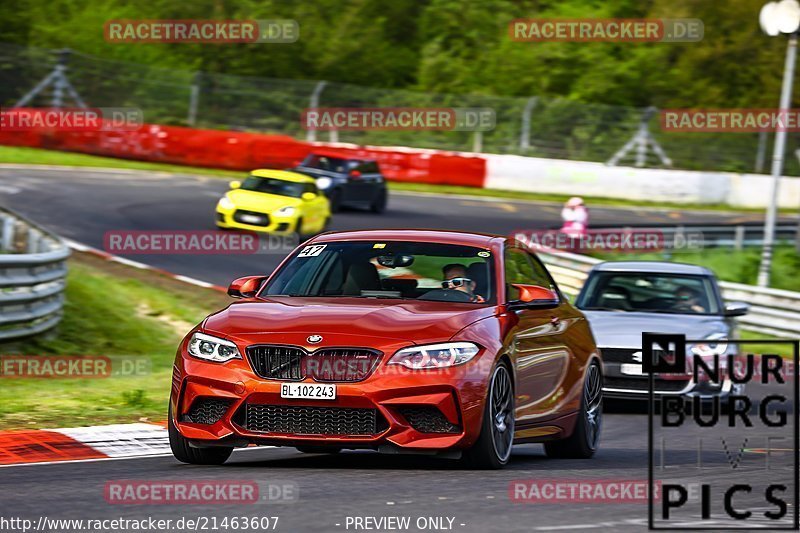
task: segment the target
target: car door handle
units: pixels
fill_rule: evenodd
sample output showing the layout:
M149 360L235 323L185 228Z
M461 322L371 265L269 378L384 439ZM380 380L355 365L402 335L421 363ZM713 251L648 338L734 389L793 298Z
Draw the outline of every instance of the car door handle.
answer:
M550 322L553 327L557 327L560 325L561 321L560 317L551 317Z

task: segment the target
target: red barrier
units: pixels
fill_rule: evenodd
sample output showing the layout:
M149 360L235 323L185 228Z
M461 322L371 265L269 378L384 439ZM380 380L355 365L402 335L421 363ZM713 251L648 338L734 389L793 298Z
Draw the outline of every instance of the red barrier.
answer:
M35 147L130 159L234 170L250 170L256 168L289 168L296 165L307 155L317 149L346 156L376 159L388 180L396 181L483 187L487 163L480 157L438 151L333 145L300 141L285 135L247 133L145 124L135 131L95 131L69 132L42 128L22 132L0 131L0 145Z

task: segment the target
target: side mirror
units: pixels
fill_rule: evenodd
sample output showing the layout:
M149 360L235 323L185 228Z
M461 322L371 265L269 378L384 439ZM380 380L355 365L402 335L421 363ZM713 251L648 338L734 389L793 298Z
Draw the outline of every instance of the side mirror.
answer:
M235 180L229 183L230 188L233 189L239 189L241 186L241 181Z
M508 302L509 309L524 309L535 308L544 309L557 307L560 303L560 299L557 293L544 287L534 285L522 284L512 284L512 286L519 290L519 299Z
M247 276L235 279L229 286L227 292L229 296L236 298L252 298L257 293L266 277L262 276Z
M318 197L315 193L309 192L305 192L301 195L301 199L305 201L309 201L313 200Z
M748 303L740 302L731 302L725 304L724 311L724 315L728 317L733 317L746 315L750 311L750 306Z

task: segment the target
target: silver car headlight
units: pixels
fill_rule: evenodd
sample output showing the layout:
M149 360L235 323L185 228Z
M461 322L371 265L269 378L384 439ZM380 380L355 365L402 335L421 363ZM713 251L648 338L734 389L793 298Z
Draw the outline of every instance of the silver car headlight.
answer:
M713 358L715 355L720 356L725 354L728 349L728 344L725 342L720 342L726 340L726 335L723 333L718 333L708 336L705 340L705 342L693 344L690 350L692 354L705 358Z
M237 347L233 342L223 339L202 333L197 332L192 335L189 343L188 350L189 354L195 357L209 361L221 363L234 359L242 359Z
M395 353L387 364L397 364L413 370L448 367L463 364L471 360L481 350L478 346L470 342L449 342L445 343L410 347L402 349Z

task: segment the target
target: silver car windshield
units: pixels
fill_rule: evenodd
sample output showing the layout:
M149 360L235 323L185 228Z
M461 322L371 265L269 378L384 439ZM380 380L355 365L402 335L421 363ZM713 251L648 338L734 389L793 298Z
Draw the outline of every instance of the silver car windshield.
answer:
M602 310L622 312L630 312L713 315L720 314L720 308L712 280L705 276L678 275L651 273L625 273L609 272L594 274L591 278L576 306L583 310Z

